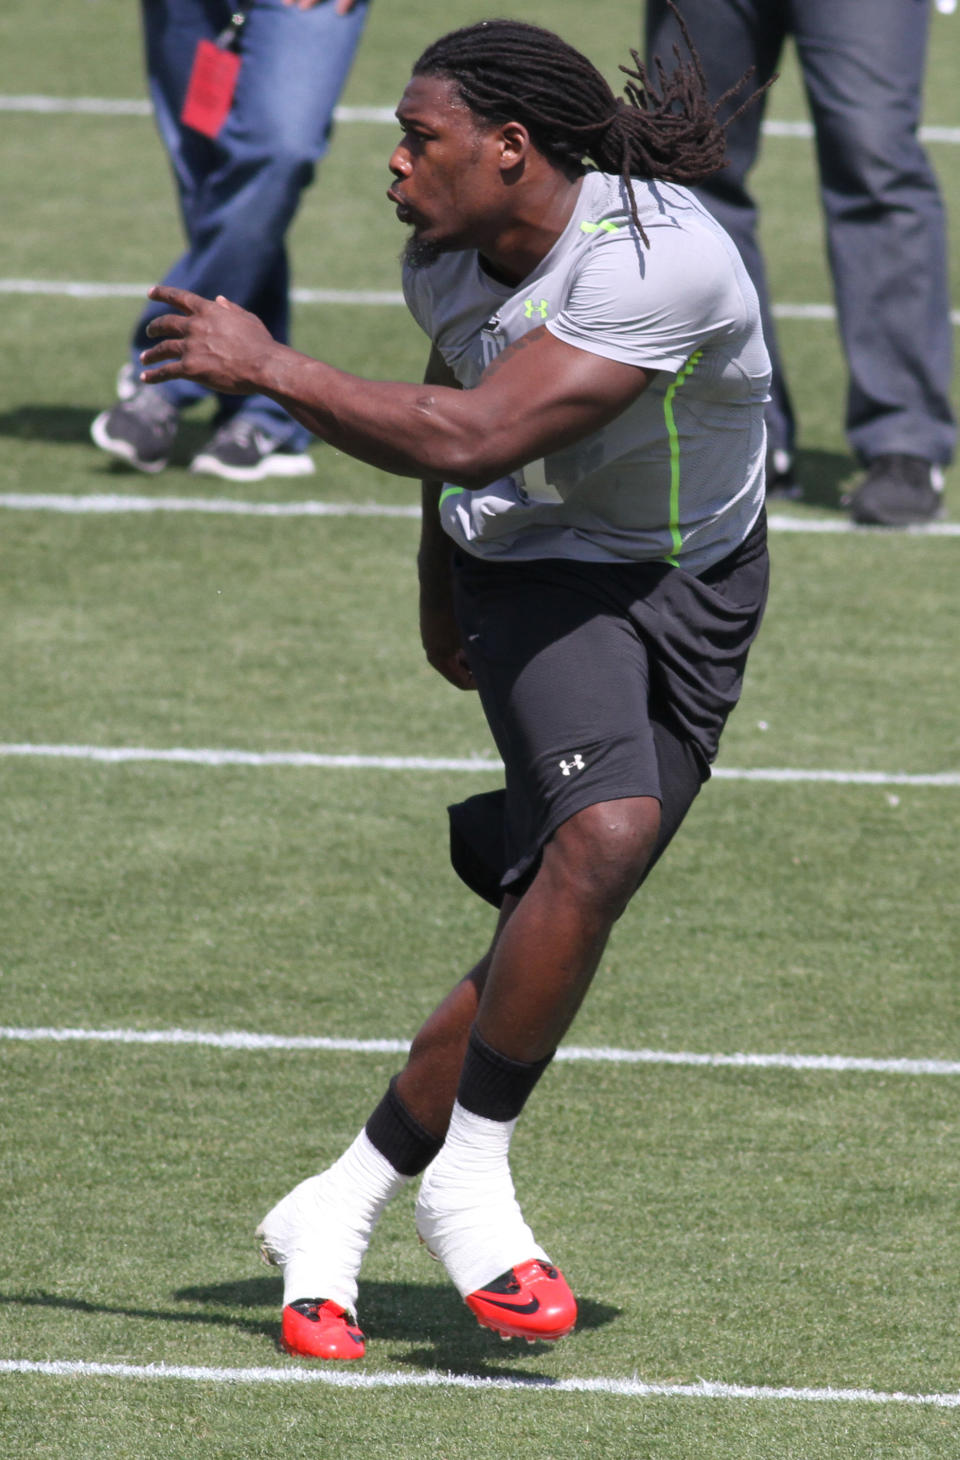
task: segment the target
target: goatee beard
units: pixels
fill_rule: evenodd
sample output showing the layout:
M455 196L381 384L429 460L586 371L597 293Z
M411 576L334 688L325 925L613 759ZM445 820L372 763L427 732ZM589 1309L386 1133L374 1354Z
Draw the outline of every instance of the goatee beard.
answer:
M433 265L440 256L442 251L436 243L423 240L413 233L405 244L401 254L401 263L415 272Z

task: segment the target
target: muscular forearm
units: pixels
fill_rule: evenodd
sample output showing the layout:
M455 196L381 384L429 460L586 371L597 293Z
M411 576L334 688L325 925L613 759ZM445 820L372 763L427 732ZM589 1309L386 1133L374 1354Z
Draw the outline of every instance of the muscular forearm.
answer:
M275 346L262 360L249 389L273 397L314 434L337 449L393 474L450 481L460 485L479 485L497 474L495 452L478 453L477 433L461 390L436 385L372 381L356 377L282 346Z
M170 286L153 286L148 296L181 312L154 318L146 332L157 343L141 354L143 382L154 385L186 377L218 393L265 394L275 399L319 438L362 461L398 475L445 481L470 489L484 486L528 463L581 439L619 415L646 386L653 373L559 342L542 324L523 335L493 360L474 389L459 390L448 366L437 367L423 384L364 380L294 351L274 340L260 319L220 296L214 301Z

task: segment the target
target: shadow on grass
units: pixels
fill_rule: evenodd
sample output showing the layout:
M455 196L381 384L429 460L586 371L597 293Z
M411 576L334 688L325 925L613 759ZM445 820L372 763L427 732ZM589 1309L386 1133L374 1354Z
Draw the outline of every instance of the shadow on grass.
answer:
M185 1312L179 1309L163 1309L143 1307L130 1307L119 1304L98 1303L82 1299L37 1292L20 1294L0 1294L0 1305L46 1308L83 1314L120 1316L149 1321L173 1323L205 1324L222 1327L231 1327L258 1337L275 1337L277 1325L275 1320L260 1320L224 1313Z
M0 438L40 442L50 445L88 445L91 451L91 460L105 474L113 478L143 483L143 474L118 462L112 461L92 444L89 424L108 401L98 407L67 405L26 404L0 412ZM186 466L199 449L209 440L213 428L210 421L199 417L195 420L186 419L181 422L171 460L172 466Z
M518 1347L507 1348L495 1335L475 1324L451 1285L377 1282L360 1283L361 1323L369 1341L420 1344L410 1352L396 1356L397 1363L419 1369L442 1369L449 1373L543 1381L550 1377L525 1368L513 1368L502 1361L516 1358ZM39 1292L0 1294L0 1305L46 1308L82 1314L119 1316L151 1322L199 1324L228 1328L271 1341L278 1347L280 1284L276 1276L179 1289L170 1296L179 1304L198 1305L200 1311L171 1308L131 1307ZM620 1309L584 1297L579 1300L578 1330L597 1329L617 1319ZM530 1359L553 1351L553 1345L539 1342L518 1348ZM270 1309L269 1318L243 1311Z
M848 454L823 450L799 450L796 459L796 472L803 489L802 502L807 505L814 506L838 512L842 511L841 498L851 479L858 469L856 461ZM776 510L780 504L774 499L769 503L770 510Z
M370 1342L421 1343L413 1351L397 1356L398 1363L421 1369L441 1368L452 1373L540 1378L527 1369L513 1371L496 1360L515 1356L494 1334L476 1325L450 1284L361 1281L359 1299L362 1327ZM266 1277L237 1282L180 1289L173 1295L177 1300L238 1308L269 1305L277 1309L280 1302L279 1279ZM586 1297L578 1300L578 1329L596 1329L615 1320L621 1310ZM553 1344L519 1345L524 1354L534 1357L553 1351ZM275 1339L277 1326L275 1319L270 1331Z

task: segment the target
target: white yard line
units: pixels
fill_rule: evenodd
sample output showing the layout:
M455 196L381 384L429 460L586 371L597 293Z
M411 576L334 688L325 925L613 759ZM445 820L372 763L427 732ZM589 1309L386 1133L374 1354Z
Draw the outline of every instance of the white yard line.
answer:
M152 104L145 98L63 97L41 94L0 95L0 112L58 115L152 116ZM346 106L336 107L333 119L339 123L362 123L397 126L394 110L388 106ZM768 119L761 125L764 135L781 138L808 140L815 134L810 120L782 120ZM920 128L921 141L960 145L960 127L931 124Z
M62 297L83 300L112 299L144 299L152 281L136 282L110 282L67 280L54 280L6 277L0 279L0 294ZM291 290L291 296L295 303L358 306L392 307L405 305L401 290L339 289L301 287ZM833 321L837 315L834 306L826 303L793 303L785 302L772 305L774 317L811 321ZM960 325L960 310L952 310L950 319L954 325Z
M285 767L313 769L454 772L503 771L502 762L489 757L450 757L343 755L302 752L258 752L213 748L184 748L106 747L75 745L0 744L0 757L35 757L59 759L85 760L114 765L135 762L154 762L211 766Z
M163 513L193 513L214 515L286 518L323 517L420 518L420 506L413 504L346 503L311 501L269 503L222 498L197 498L110 494L0 493L0 510L47 511L68 514ZM853 533L859 536L885 537L890 541L898 541L905 537L960 537L960 522L938 522L910 527L892 534L888 529L858 526L846 519L797 516L773 513L767 518L770 532L829 534Z
M138 1030L0 1026L0 1040L29 1043L102 1043L141 1046L196 1047L245 1052L286 1051L374 1054L405 1054L410 1041L394 1038L363 1039L316 1036L286 1036L243 1031L214 1032L179 1029ZM821 1054L759 1053L706 1053L608 1047L561 1046L556 1057L560 1062L662 1065L715 1068L774 1069L815 1072L920 1076L960 1076L960 1061L920 1058L878 1058Z
M211 498L154 497L113 494L86 495L0 493L0 507L13 510L48 511L76 514L146 513L161 512L274 517L394 517L419 519L421 512L419 505L398 505L371 503L343 503L312 501L273 503Z
M915 1393L841 1387L754 1386L701 1380L691 1384L649 1382L634 1378L599 1377L562 1379L482 1376L436 1371L366 1371L297 1367L265 1367L225 1368L181 1365L101 1363L77 1360L48 1360L0 1359L0 1374L40 1375L53 1378L114 1378L122 1380L172 1380L199 1383L321 1385L343 1389L421 1389L596 1394L639 1399L658 1398L829 1403L925 1406L946 1409L960 1408L960 1393Z
M152 282L112 282L18 278L0 278L0 294L73 298L78 300L129 299L143 300ZM352 306L400 306L405 303L401 290L346 290L315 288L295 288L290 292L294 301L303 304L336 304Z
M37 758L81 760L115 765L136 762L244 767L448 772L503 772L502 762L492 757L435 757L388 755L335 754L304 752L262 752L223 748L100 746L72 744L0 743L0 758ZM952 788L960 788L960 772L919 773L771 767L767 768L716 767L712 775L717 780L783 783L811 783L847 785Z
M883 527L863 526L854 523L847 519L811 517L772 513L768 517L768 529L772 532L835 534L853 534L857 536L885 537L889 542L900 541L904 536L913 537L953 537L960 536L960 522L935 522L903 528L896 531Z

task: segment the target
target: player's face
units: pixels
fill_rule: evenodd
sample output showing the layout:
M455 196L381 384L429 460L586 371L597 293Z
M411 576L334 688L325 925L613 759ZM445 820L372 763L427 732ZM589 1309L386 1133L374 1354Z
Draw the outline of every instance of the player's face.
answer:
M412 252L421 256L479 246L492 230L497 207L502 205L499 156L495 129L484 125L459 98L455 84L444 78L417 75L409 82L396 112L404 135L390 158L389 166L395 180L387 195L396 205L397 218L413 227Z

